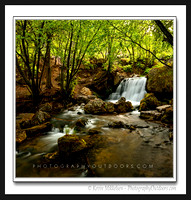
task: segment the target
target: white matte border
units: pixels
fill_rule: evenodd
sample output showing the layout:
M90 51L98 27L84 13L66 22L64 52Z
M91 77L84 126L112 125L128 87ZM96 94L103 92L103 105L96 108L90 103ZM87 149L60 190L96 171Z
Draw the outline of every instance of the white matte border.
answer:
M10 141L14 142L12 136L12 132L14 128L13 120L10 121L10 118L13 114L13 80L15 79L10 80L10 77L13 72L13 60L12 62L13 54L13 46L12 42L13 26L13 16L40 16L65 16L128 16L140 16L141 20L143 16L177 16L178 25L177 34L178 36L177 41L179 49L177 49L177 67L180 63L179 57L181 57L181 71L177 69L178 75L177 81L178 83L177 88L179 92L177 98L178 105L181 101L181 110L177 106L177 113L183 113L180 118L178 114L178 118L177 123L181 124L181 137L178 137L177 146L182 146L177 151L177 156L181 154L177 163L178 174L179 178L181 172L181 179L178 179L178 182L171 185L176 185L176 190L167 188L163 190L164 193L176 193L185 193L186 188L185 183L186 178L185 173L186 154L184 147L186 147L186 125L185 127L186 120L184 115L186 110L184 105L186 93L186 89L185 85L186 81L185 77L186 67L186 61L185 57L186 53L185 49L186 45L185 37L186 25L186 6L6 6L5 13L5 33L6 37L5 54L5 87L6 85L5 94L6 109L5 120L5 129L6 131L5 138L5 190L6 194L20 194L24 193L26 194L31 193L30 187L32 187L36 194L69 194L74 193L74 188L76 194L110 194L113 192L105 188L106 184L101 184L104 188L97 190L98 183L87 184L83 183L78 184L74 183L70 184L58 183L57 184L49 183L44 184L36 183L14 183L12 181L13 176L12 172L13 160L11 159L13 150L13 146L10 146ZM123 190L117 191L117 188L113 191L114 193L118 192L122 194L136 194L139 189L131 189L125 190L125 185L129 185L129 183L123 183ZM147 189L142 190L143 193L148 194L162 192L158 189L149 190L148 188L153 188L157 183L144 183L144 186L148 185ZM140 188L140 183L132 183ZM177 133L179 133L180 126L177 126ZM181 91L178 89L181 81ZM163 181L164 179L159 178L158 181ZM67 186L67 191L62 189ZM168 183L164 183L169 187L171 187ZM121 182L124 180L116 178ZM179 192L177 189L177 185L179 185ZM51 190L47 189L52 186ZM109 181L112 179L105 179ZM181 180L181 187L179 184ZM95 181L101 180L99 179Z

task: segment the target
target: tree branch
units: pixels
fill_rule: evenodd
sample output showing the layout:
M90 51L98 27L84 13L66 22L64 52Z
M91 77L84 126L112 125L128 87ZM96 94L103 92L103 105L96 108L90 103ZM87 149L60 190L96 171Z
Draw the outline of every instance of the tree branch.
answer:
M136 42L129 36L125 33L123 32L115 26L110 22L110 23L114 28L120 32L122 32L125 36L126 37L130 39L131 41L132 42L137 45L144 50L150 53L160 62L170 68L171 68L173 67L169 65L164 62L160 59L151 51L147 49L146 49L140 45L140 44Z

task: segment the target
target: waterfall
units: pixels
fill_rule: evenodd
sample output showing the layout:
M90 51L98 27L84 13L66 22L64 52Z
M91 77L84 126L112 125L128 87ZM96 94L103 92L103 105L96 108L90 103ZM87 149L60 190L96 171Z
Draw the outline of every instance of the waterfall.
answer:
M146 84L146 80L148 80L144 77L132 77L134 78L129 78L123 79L119 85L114 93L110 94L107 101L114 102L115 102L121 98L121 97L125 97L127 101L131 101L133 106L135 107L139 105L141 100L143 99L146 92L145 88Z

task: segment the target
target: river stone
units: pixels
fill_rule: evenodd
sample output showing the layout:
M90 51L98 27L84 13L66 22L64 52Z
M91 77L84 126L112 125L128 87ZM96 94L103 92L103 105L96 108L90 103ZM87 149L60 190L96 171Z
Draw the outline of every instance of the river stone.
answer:
M162 114L156 110L152 110L148 111L141 111L140 114L140 118L152 120L160 120Z
M126 128L126 126L124 122L120 121L117 121L110 123L107 125L111 128Z
M161 105L161 104L158 100L153 93L149 93L145 94L145 97L141 100L140 104L139 111L154 110L156 109L156 107Z
M47 132L51 130L51 124L50 122L46 122L46 123L35 126L25 129L27 137L31 137L41 133Z
M161 120L161 121L165 123L172 124L173 122L173 107L172 106L167 108L166 109L163 114Z
M125 97L121 97L117 102L117 104L121 103L126 102L126 98Z
M115 108L115 112L120 113L124 113L132 111L133 109L132 103L128 101L126 103L126 101L125 97L121 97L118 101L114 106Z
M82 119L78 119L75 124L77 127L85 127L88 121L88 119L84 118L80 118Z
M40 111L38 111L36 112L31 121L31 123L33 126L38 125L44 123L52 118L51 117L48 113L38 110Z
M106 103L102 100L98 98L97 98L93 100L91 100L85 105L84 109L85 113L90 114L90 113L93 114L97 114L106 113L105 104Z
M115 110L114 104L111 102L105 102L105 106L106 112L111 113L113 113Z
M40 111L47 112L51 112L52 110L52 104L48 103L44 103L46 104L42 104L39 109Z
M156 110L160 112L164 111L168 108L172 106L170 105L164 105L156 107Z
M81 140L78 136L74 135L66 135L58 139L58 144L59 154L61 155L70 156L70 154L78 152L83 150L87 148L87 146L86 142L82 139Z
M101 131L95 128L91 128L93 129L89 129L88 133L89 135L100 134L101 132Z

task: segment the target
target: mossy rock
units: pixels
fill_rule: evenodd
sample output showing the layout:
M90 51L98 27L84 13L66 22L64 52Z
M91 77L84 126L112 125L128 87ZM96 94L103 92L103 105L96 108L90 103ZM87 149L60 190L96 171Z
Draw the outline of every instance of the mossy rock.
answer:
M82 139L75 135L66 135L58 139L58 144L59 154L61 155L70 156L70 154L84 150L84 149L88 147L87 146L86 142Z
M167 108L163 114L161 120L163 123L172 124L173 122L173 107L169 107L171 108Z
M97 98L97 99L92 100L87 103L84 108L85 113L90 114L90 113L93 114L97 114L106 113L105 102L102 100Z
M139 111L152 110L156 109L156 107L161 105L160 101L158 101L158 100L153 93L149 93L145 94L145 97L141 100L140 104Z
M104 106L106 110L107 113L113 113L115 111L114 104L111 102L105 102Z
M116 103L115 106L115 112L120 113L124 113L129 112L133 110L133 107L131 102L127 101L128 102L124 102Z
M158 99L169 98L167 99L172 99L173 95L173 68L167 67L168 66L165 66L157 68L152 68L149 72L147 76L147 83L146 88L149 93L154 93L155 95Z

